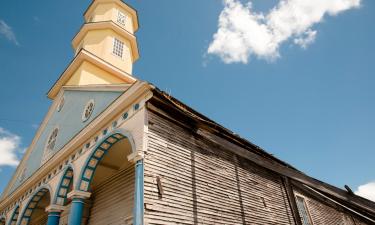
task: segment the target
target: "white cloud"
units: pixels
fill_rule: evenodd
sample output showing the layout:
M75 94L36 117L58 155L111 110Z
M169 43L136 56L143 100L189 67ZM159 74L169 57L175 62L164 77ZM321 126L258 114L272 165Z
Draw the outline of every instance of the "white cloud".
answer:
M282 43L290 39L296 44L306 49L316 39L317 31L312 28L315 24L322 22L325 15L329 15L333 16L348 9L360 7L360 0L282 0L266 14L261 12L258 13L253 11L251 2L245 4L237 0L224 0L224 8L220 15L219 19L217 32L215 33L207 51L208 54L213 54L218 56L226 63L247 63L250 57L253 56L268 60L274 60L280 56L279 49Z
M0 166L16 166L19 164L19 160L17 156L17 152L20 148L20 146L21 138L18 136L11 133L0 127Z
M12 27L11 27L4 21L0 19L0 34L4 36L7 39L12 42L16 45L19 46L19 42L17 40L15 33L13 31Z
M375 181L359 186L355 194L363 197L373 201L375 202Z

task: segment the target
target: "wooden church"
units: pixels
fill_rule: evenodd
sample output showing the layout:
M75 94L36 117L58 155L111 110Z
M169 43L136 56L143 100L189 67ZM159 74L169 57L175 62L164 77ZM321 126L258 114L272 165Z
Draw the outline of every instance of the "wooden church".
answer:
M85 22L72 41L75 57L50 89L47 96L53 102L15 173L0 199L0 224L5 225L109 225L132 224L137 225L150 224L214 224L223 225L246 224L269 225L354 225L375 224L375 203L355 195L349 190L343 190L310 177L199 113L150 84L132 76L132 65L139 57L135 33L138 28L137 11L120 0L94 0L84 14Z

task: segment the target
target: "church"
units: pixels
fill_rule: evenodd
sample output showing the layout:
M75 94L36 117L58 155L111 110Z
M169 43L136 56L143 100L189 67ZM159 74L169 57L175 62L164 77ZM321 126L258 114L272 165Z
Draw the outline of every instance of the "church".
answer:
M375 203L354 194L348 187L344 190L312 178L287 163L280 160L256 145L244 139L147 82L138 79L132 75L132 67L139 57L136 34L139 25L137 11L121 0L93 0L84 13L84 23L72 41L75 56L50 89L47 96L51 101L51 105L13 176L0 198L0 225L110 225L131 224L135 225L200 224L225 225L244 224L273 225L360 225L375 224Z

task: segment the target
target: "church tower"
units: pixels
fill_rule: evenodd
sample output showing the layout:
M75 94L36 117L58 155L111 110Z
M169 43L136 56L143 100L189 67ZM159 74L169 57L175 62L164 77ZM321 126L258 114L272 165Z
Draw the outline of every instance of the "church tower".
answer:
M54 99L62 86L73 86L96 85L134 83L136 80L132 75L133 64L138 60L139 56L138 48L135 33L138 29L137 11L120 0L94 0L84 14L84 18L85 22L73 39L72 44L75 53L75 57L68 67L60 77L48 93L49 98Z

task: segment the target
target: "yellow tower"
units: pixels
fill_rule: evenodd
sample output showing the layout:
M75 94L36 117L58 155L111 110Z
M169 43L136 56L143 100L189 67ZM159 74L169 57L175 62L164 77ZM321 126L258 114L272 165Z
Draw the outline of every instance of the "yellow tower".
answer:
M84 14L85 23L72 40L72 46L75 52L75 57L68 67L60 77L51 89L48 94L51 99L55 98L62 86L66 85L73 86L111 84L131 83L135 82L135 78L131 75L134 62L139 58L137 43L135 33L138 29L138 25L137 12L132 8L120 0L94 0Z

